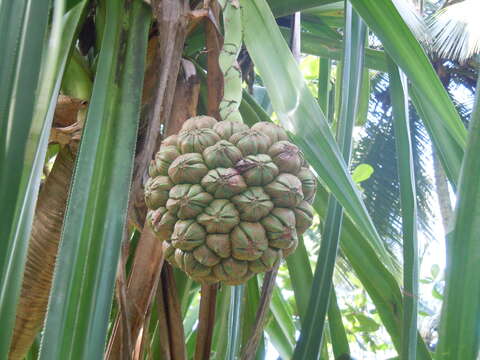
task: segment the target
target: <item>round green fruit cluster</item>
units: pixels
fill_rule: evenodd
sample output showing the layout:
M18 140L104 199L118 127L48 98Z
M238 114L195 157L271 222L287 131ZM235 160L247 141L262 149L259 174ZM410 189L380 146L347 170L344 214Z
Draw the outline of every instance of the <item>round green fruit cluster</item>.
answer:
M226 121L218 122L209 116L199 116L187 120L179 133L165 139L149 168L149 178L145 187L145 199L148 210L148 221L154 232L163 243L165 257L171 264L180 268L195 280L210 283L221 281L227 284L241 284L257 273L268 271L283 258L295 250L299 236L311 226L313 215L312 205L316 190L316 180L298 147L288 141L288 136L282 128L272 123L260 122L250 128L243 123Z

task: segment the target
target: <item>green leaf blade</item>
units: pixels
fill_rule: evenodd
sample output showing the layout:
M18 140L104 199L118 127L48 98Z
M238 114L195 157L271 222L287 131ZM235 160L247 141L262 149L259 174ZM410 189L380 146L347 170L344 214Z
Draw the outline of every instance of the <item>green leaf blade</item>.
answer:
M298 0L294 1L286 0L269 0L269 5L270 5L275 16L283 16L291 14L295 12L315 7L332 3L338 2L338 0Z
M43 338L40 359L71 358L100 358L103 354L120 244L123 237L139 114L145 62L145 58L150 22L150 12L147 6L139 1L134 1L130 7L123 2L107 1L108 17L91 102L80 148L65 221ZM120 50L120 45L125 43L124 54Z
M232 294L230 300L230 306L228 320L228 341L227 346L226 359L231 360L235 360L237 357L241 342L241 319L243 304L243 296L245 285L237 285L232 287Z
M404 290L403 303L402 342L401 353L403 358L416 360L417 315L418 303L418 246L416 221L417 217L417 208L412 143L410 133L407 78L400 72L394 62L389 60L389 71L390 92L392 101L398 170L400 183L400 194L402 210L403 254L404 279L403 284Z
M24 1L0 2L0 30L3 35L1 44L4 54L0 60L0 196L2 200L0 205L2 237L0 244L0 325L4 332L0 340L0 358L7 358L15 320L16 308L22 280L30 231L40 179L39 173L45 156L50 122L45 119L50 100L49 93L44 107L39 110L35 95L38 87L44 84L38 82L42 73L49 69L49 64L42 63L42 57L45 53L44 42L48 21L49 1ZM57 27L52 30L53 36L59 36L58 28L63 12L61 7L54 17L54 23ZM55 83L55 78L45 84L51 91ZM33 158L32 154L37 154L37 159ZM58 40L53 45L58 45ZM38 130L37 134L32 129Z
M303 150L308 160L320 177L327 185L348 214L370 241L383 260L392 270L396 268L390 256L387 252L362 201L356 186L353 182L326 120L316 100L310 92L287 45L284 40L267 5L264 1L245 2L242 7L246 46L268 91L274 109L284 126L295 134L293 137L295 141ZM278 74L285 74L281 78ZM272 58L272 54L278 55Z
M443 165L451 182L456 185L459 172L458 165L461 163L466 142L466 130L454 106L423 49L404 21L391 0L382 1L372 0L354 0L350 2L380 39L387 52L395 62L405 73L412 83L412 87L417 95L413 98L416 108L421 108L422 118L437 149L444 148L448 150L440 156Z
M323 235L314 276L306 318L302 328L302 332L294 352L294 359L316 358L322 343L324 326L329 306L331 288L343 218L343 211L341 206L334 197L330 196ZM358 15L354 13L350 4L346 2L345 9L345 43L342 80L342 95L338 125L338 143L345 161L348 165L350 161L352 142L352 134L357 112L359 95L362 81L364 49L367 30L365 25Z
M444 297L436 358L440 360L455 359L475 359L479 356L480 340L480 304L479 300L480 292L480 283L478 275L480 268L480 243L477 238L480 231L480 179L478 175L480 171L480 117L480 97L477 90L475 103L470 124L469 135L465 156L460 176L454 228L451 235L448 259ZM480 84L478 80L477 89Z

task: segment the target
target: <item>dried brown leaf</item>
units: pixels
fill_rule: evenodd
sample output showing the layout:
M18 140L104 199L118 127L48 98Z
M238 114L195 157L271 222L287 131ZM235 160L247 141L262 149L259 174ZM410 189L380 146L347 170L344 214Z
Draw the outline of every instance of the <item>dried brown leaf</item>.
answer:
M158 284L163 263L163 257L162 244L151 230L149 226L145 226L138 243L135 254L133 265L126 292L126 296L127 302L125 311L117 316L109 343L107 348L106 359L122 359L122 354L127 353L123 349L128 346L123 340L125 337L124 332L129 332L130 344L136 344L141 330L144 326L148 309L155 295ZM124 324L130 324L130 329L124 329ZM128 320L124 320L122 315L128 316Z
M58 154L52 169L39 195L28 250L24 276L18 307L14 331L10 351L9 360L23 359L41 328L45 317L59 243L70 183L74 168L75 156L68 147L64 147Z

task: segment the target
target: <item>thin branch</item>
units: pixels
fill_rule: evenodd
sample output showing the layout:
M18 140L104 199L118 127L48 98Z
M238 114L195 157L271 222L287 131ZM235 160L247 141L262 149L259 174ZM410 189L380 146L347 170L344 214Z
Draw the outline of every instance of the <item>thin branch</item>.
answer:
M162 274L162 283L164 299L164 303L166 307L166 313L168 322L168 326L170 345L170 353L173 360L187 360L186 351L182 316L174 277L172 268L169 264L165 264Z
M199 323L197 333L195 354L194 359L197 360L202 360L209 359L210 355L213 336L213 331L215 323L215 313L218 284L212 285L202 285L201 292L201 297L199 315Z
M170 347L170 334L169 330L168 321L167 311L165 303L165 296L163 292L163 287L159 286L157 291L156 300L157 298L158 320L158 327L161 358L165 360L170 360L172 359Z
M254 327L251 336L246 344L241 357L242 360L251 360L255 358L257 348L261 338L270 303L280 263L278 261L274 268L265 274L263 283L259 307L257 311Z
M149 226L145 226L137 246L132 270L127 288L128 308L127 314L129 317L130 330L123 328L124 321L121 314L116 318L112 334L107 349L105 359L119 359L122 352L124 335L122 335L124 331L130 331L130 340L132 345L136 343L141 330L144 326L147 312L152 301L158 285L160 274L164 259L163 257L162 244L153 233Z
M122 331L122 342L121 359L129 359L130 355L133 351L131 337L131 325L129 321L130 317L129 314L127 296L127 284L125 270L126 259L128 258L128 233L126 232L122 246L122 251L117 268L116 287L116 294L119 307L120 317L122 322L122 326L125 331Z

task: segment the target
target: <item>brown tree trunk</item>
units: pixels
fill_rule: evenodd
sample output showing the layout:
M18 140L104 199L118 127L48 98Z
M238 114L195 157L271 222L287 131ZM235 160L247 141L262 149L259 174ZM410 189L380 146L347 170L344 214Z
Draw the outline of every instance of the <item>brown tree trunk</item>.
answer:
M151 0L152 6L159 32L158 45L151 49L152 54L147 54L147 67L143 95L143 106L136 152L128 214L129 220L138 228L142 230L147 210L144 200L143 189L144 180L149 164L160 144L162 125L164 130L170 127L171 113L177 79L180 67L182 54L185 42L190 11L189 2L185 0Z
M28 251L20 299L18 304L16 320L9 358L13 360L22 359L32 344L43 323L46 312L58 247L67 200L70 183L74 167L75 158L70 148L66 145L58 154L53 167L40 193L37 204Z

